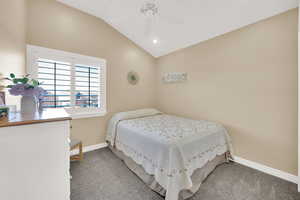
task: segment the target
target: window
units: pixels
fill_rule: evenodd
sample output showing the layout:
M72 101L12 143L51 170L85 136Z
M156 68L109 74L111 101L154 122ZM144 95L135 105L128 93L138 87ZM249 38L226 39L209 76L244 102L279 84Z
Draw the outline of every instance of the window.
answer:
M41 102L43 108L50 108L67 107L71 107L71 93L71 64L67 63L39 58L37 61L38 63L38 80L41 84L41 86L48 92L44 96L43 100Z
M41 83L41 85L47 92L41 102L43 108L65 108L67 112L69 112L73 118L79 118L101 116L106 113L106 62L102 59L71 53L34 46L29 45L27 48L27 56L28 64L27 71L34 78L38 79Z
M100 102L99 101L99 94L100 90L99 79L99 69L95 67L88 66L76 65L75 68L75 88L76 94L75 105L82 107L98 107Z

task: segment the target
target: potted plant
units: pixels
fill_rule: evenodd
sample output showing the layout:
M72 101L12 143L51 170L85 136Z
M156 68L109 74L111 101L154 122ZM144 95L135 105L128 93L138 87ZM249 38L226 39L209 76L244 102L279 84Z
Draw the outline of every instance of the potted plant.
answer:
M24 113L34 113L38 111L40 101L42 100L43 96L46 92L43 88L40 87L40 83L37 80L29 78L29 75L26 75L20 78L16 78L15 74L11 73L9 77L3 79L11 82L12 84L7 85L6 87L9 88L9 93L14 96L22 96L21 101L21 112Z

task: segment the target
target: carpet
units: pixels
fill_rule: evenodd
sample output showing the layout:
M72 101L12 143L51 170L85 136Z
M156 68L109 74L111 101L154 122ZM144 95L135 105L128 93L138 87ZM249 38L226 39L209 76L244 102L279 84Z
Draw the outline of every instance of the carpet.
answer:
M163 200L164 198L160 196L147 187L138 177L127 168L125 164L112 153L108 148L98 150L84 154L84 160L80 162L71 162L71 169L72 178L71 183L71 200ZM235 163L221 165L212 173L209 176L200 188L200 190L189 200L300 200L300 193L297 192L297 185L255 170Z

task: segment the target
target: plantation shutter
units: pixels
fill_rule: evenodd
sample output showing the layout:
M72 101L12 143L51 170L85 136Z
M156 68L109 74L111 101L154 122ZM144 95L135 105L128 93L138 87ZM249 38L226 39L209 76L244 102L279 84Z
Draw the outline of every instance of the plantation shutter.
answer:
M70 107L71 107L71 64L69 63L44 59L38 59L38 80L41 84L41 86L48 92L44 96L42 103L42 107L47 108Z
M100 81L101 67L89 66L76 64L75 67L75 105L79 107L100 107L101 102L100 95L101 97L100 90L101 92Z
M63 107L74 118L101 116L106 115L106 60L99 58L81 55L63 51L28 45L27 52L28 59L27 72L41 83L41 87L46 90L46 94L40 100L41 104L43 108L58 108Z

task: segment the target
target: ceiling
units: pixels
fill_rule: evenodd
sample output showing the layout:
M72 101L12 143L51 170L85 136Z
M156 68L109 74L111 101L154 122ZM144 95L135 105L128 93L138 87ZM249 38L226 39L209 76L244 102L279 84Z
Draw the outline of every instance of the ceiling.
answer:
M158 6L158 15L148 18L139 11L146 0L57 0L68 5L100 18L105 21L138 45L155 57L165 55L179 49L187 47L237 29L296 7L298 6L298 0L154 0Z

